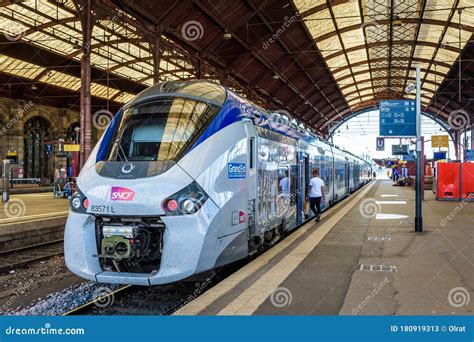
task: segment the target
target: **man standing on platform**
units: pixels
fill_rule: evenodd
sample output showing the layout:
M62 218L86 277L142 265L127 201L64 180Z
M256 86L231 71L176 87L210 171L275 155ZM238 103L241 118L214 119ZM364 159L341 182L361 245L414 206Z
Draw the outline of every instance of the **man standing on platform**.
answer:
M323 204L325 201L324 182L319 176L320 174L319 169L315 169L312 174L313 176L310 181L309 185L308 194L310 205L311 210L315 213L316 217L315 221L318 222L320 221L321 209L321 200L323 200Z

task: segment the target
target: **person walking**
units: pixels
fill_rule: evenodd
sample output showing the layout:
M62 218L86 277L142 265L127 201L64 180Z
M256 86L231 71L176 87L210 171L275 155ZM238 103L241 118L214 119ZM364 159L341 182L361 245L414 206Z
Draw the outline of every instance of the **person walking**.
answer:
M398 167L395 167L393 171L393 173L394 181L397 182L399 178L399 176Z
M313 178L310 179L308 195L311 209L316 216L315 222L320 222L321 208L321 200L323 200L323 204L325 202L324 181L320 177L320 172L318 168L312 171Z

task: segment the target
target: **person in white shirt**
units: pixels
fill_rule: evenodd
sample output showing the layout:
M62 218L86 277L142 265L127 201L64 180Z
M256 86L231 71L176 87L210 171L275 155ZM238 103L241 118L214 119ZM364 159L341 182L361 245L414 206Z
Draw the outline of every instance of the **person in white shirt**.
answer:
M319 169L315 169L312 174L313 178L310 179L308 195L309 199L310 205L311 210L315 213L316 217L315 221L318 222L320 221L321 209L321 200L325 201L324 182L319 176L320 174Z
M289 196L290 192L290 187L288 174L289 173L285 172L285 176L281 179L279 183L281 192L286 196Z

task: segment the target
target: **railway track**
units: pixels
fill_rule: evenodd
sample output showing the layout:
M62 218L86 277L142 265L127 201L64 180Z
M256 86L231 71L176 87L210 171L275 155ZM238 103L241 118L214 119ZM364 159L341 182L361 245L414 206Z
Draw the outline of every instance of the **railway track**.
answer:
M71 310L63 315L170 315L183 306L196 298L242 267L249 261L241 261L223 267L207 274L210 277L204 277L198 280L187 280L163 285L147 287L130 285L126 285L114 290L110 290L107 284L103 284L93 296L93 300L85 304Z
M14 249L0 252L0 274L8 273L12 270L25 267L31 263L47 259L59 255L63 255L63 239L52 241Z
M128 285L104 294L85 304L66 313L65 315L162 315L169 315L182 306L185 301L194 297L196 290L196 286L192 283L180 282L166 285L150 287L144 287Z

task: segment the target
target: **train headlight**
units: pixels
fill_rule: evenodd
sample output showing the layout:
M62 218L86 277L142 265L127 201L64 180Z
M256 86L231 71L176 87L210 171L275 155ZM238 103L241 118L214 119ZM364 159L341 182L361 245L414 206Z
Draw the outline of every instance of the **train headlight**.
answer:
M181 203L181 208L184 213L189 214L195 213L199 208L199 204L195 202L191 199L184 199Z
M78 187L76 191L71 197L70 202L70 206L73 211L81 213L86 213L86 209L87 209L89 205L89 201L81 191L80 191Z
M81 199L78 197L73 197L71 201L71 207L76 210L79 210L81 206Z
M200 210L202 206L208 198L207 194L204 191L195 181L183 189L174 194L168 198L163 202L163 207L165 210L167 215L186 215L195 213Z

